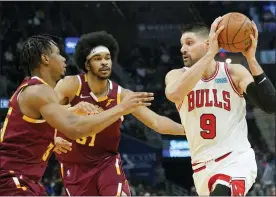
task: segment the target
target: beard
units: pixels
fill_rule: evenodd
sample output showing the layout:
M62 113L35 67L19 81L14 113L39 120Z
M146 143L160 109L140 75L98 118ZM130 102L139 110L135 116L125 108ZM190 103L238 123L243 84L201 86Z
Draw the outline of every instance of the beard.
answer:
M93 70L95 69L91 69L91 71L92 75L96 77L98 80L103 81L109 79L111 75L111 72L110 72L106 75L101 75L100 72L97 72Z
M184 63L185 68L186 67L190 67L194 65L198 60L194 60L190 59L185 61L183 59Z

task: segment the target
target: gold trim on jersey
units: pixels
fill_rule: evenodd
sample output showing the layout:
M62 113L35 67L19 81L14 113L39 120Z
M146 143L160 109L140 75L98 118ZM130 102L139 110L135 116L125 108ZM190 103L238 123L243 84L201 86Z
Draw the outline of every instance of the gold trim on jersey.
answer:
M82 81L79 74L78 76L77 74L77 77L79 81L79 86L76 93L76 96L79 96L82 88Z
M117 94L117 104L120 104L121 100L121 97L122 87L118 85ZM124 116L121 116L120 118L123 123L124 120Z
M97 98L97 102L101 102L107 100L108 98L108 96L104 96L104 97Z
M85 83L86 82L88 82L88 79L87 74L84 74Z
M24 120L28 122L37 124L46 122L46 120L40 120L31 118L25 115L21 118Z
M97 102L101 102L107 100L109 98L108 95L110 92L111 91L112 91L113 86L111 81L108 80L109 86L109 88L106 96L99 97L99 99L91 90L90 94L95 101Z
M19 85L18 91L16 91L12 96L9 101L12 102L13 99L16 93L19 91L21 91L21 89L29 85L26 83L22 84L20 87Z
M120 104L121 100L121 94L122 90L121 86L118 85L117 96L117 104Z
M39 77L37 76L35 76L30 79L35 78L44 84L49 86L49 84Z
M118 158L116 158L115 166L117 175L120 175L121 173L120 169L119 162Z
M11 115L13 109L11 106L9 109L6 117L2 128L0 134L0 142L3 142L4 136L6 129L9 119L10 114Z

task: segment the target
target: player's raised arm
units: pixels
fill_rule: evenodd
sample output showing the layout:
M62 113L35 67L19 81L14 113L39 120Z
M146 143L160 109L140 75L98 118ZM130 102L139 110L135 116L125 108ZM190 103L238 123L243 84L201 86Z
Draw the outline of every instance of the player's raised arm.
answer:
M128 96L118 105L114 107L99 114L87 116L77 116L71 113L65 108L60 105L57 96L52 88L43 84L29 87L23 92L24 100L26 99L27 105L42 115L42 116L50 125L66 135L68 137L72 139L77 139L81 137L91 136L101 131L113 123L117 120L123 115L131 113L136 107L143 106L149 106L152 99L153 101L153 93L134 93Z
M161 134L176 135L185 135L185 131L183 126L181 124L177 123L166 117L159 115L145 106L141 106L137 108L131 113L136 117L136 118L142 122L147 126ZM128 94L132 92L130 90L122 89L122 92L121 97L123 98Z
M166 97L171 101L175 103L180 103L185 96L191 91L202 76L205 70L214 60L215 55L217 54L219 50L218 41L218 37L219 33L223 30L224 26L221 26L218 30L217 27L222 18L218 17L213 23L209 35L209 39L207 35L207 39L209 43L209 47L207 53L198 61L186 71L182 73L176 79L173 71L168 73L166 77L167 83L165 93L166 91ZM186 48L197 44L189 38L185 38L184 41L181 38L181 46L182 44L181 52L186 59L185 54L188 53ZM201 50L205 50L204 46L201 46ZM187 58L190 58L189 55L187 55Z
M252 25L254 32L255 37L251 34L250 36L252 43L248 49L242 53L247 60L251 73L245 68L241 65L237 65L232 68L233 75L238 77L238 85L243 93L246 93L250 101L259 107L264 111L268 113L272 113L276 112L276 92L274 86L266 75L256 59L256 53L258 37L258 32L256 24L252 21Z

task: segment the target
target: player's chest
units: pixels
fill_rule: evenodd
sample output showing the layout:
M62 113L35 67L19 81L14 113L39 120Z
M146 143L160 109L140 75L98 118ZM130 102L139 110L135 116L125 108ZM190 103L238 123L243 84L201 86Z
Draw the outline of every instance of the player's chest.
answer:
M220 86L214 83L211 83L207 84L200 84L196 86L193 90L188 93L185 99L185 103L187 107L188 112L190 112L196 109L203 109L212 107L225 110L230 111L231 105L231 95L232 97L231 89L229 89L227 85L224 85Z

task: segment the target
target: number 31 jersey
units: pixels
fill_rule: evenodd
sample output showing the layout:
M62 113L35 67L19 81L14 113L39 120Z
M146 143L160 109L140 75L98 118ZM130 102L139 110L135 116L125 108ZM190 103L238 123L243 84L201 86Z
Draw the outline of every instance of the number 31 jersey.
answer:
M105 158L118 154L118 148L120 141L120 128L122 123L122 119L123 118L119 119L99 133L95 135L87 137L83 137L73 141L67 138L62 134L58 132L58 136L60 136L71 142L72 142L72 150L64 154L56 155L57 159L62 163L88 164L92 167L97 165L101 163ZM82 101L90 103L98 107L100 112L111 108L115 106L120 103L121 87L117 84L115 82L109 81L109 90L107 96L99 98L96 97L91 91L87 81L87 77L86 74L81 74L77 76L79 80L79 88L74 98L71 102L71 106L75 105Z
M226 64L222 62L217 62L214 74L208 79L201 79L194 88L184 99L181 105L177 106L180 115L181 121L185 129L186 135L189 143L192 161L194 163L202 162L217 158L229 152L237 150L240 151L246 150L251 147L247 137L248 133L246 118L246 105L245 100L242 95L238 92L231 78Z

